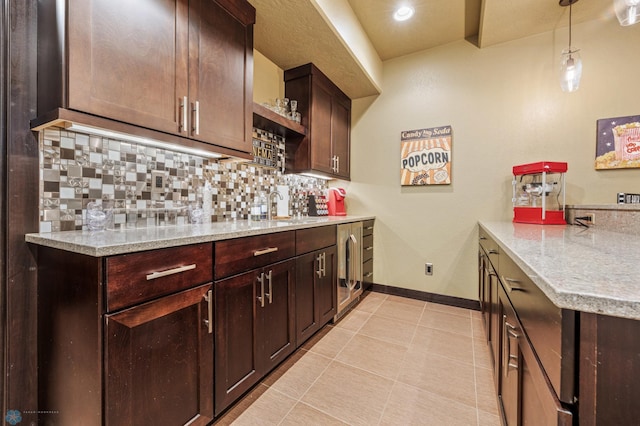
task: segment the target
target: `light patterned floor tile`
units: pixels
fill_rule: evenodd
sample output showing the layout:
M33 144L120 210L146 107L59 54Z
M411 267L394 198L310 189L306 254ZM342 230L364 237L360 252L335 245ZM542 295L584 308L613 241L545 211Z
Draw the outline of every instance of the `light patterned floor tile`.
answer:
M353 337L355 333L349 330L337 327L333 327L333 329L328 333L323 338L308 349L311 352L319 354L332 359L340 352Z
M304 403L297 403L279 426L343 426L348 424L326 414Z
M500 426L500 420L493 380L493 369L489 346L486 342L481 312L372 292L337 324L328 326L312 337L223 418L217 421L215 425L337 425L459 425Z
M363 369L390 379L395 379L399 371L402 361L407 350L406 346L399 345L362 335L356 335L335 358L340 362Z
M466 406L437 394L401 383L395 383L391 395L385 409L380 425L390 426L407 425L423 426L428 425L467 426L477 424L477 412L475 408Z
M420 317L419 325L426 327L450 332L460 334L465 336L472 337L472 322L469 316L466 317L454 314L425 309L421 318Z
M329 366L303 397L302 401L316 409L351 425L361 425L365 426L377 424L381 418L382 410L393 385L393 381L365 371L334 361Z
M409 323L416 324L420 321L424 308L424 302L419 304L409 304L398 301L394 298L389 300L385 300L373 314L377 316L383 316L404 321Z
M380 316L374 314L370 318L362 327L359 331L359 334L365 335L389 342L407 346L410 344L417 326L403 321Z

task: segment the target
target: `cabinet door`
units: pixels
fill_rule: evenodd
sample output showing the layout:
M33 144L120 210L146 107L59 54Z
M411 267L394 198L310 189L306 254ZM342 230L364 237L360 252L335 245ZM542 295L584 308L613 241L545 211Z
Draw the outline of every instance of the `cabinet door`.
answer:
M334 165L332 159L332 153L331 132L332 120L331 116L332 112L332 96L330 92L321 85L316 82L312 83L311 118L311 129L309 137L312 139L311 148L311 169L332 174Z
M315 291L318 274L322 274L322 251L316 251L300 256L296 260L296 299L295 303L296 335L297 345L300 345L319 329L317 301Z
M350 100L338 97L334 97L332 104L331 125L332 156L336 158L336 169L333 174L349 180L350 174L350 120L351 116L350 109Z
M296 291L295 295L296 323L296 331L297 345L299 346L332 319L336 313L336 246L326 248L298 257L296 261Z
M259 346L261 350L259 358L261 374L265 374L286 358L295 348L295 314L294 305L295 291L294 287L295 281L295 260L286 261L265 267L263 271L264 277L264 302L257 305L258 318L260 318L261 332L259 336Z
M336 295L337 289L337 277L336 273L337 263L337 248L333 246L322 251L323 256L322 263L322 277L317 280L316 289L316 294L318 314L318 320L320 328L333 319L337 311L337 299Z
M519 339L525 339L518 324L515 313L505 293L501 289L500 294L500 300L501 310L503 314L501 323L502 327L501 367L500 388L500 400L502 404L503 411L507 426L515 426L520 424L521 369L521 354L519 346Z
M68 55L69 63L68 88L68 108L141 126L172 133L179 133L178 120L181 98L187 95L188 88L187 71L187 0L70 0L68 8Z
M251 14L253 9L245 0L238 2L203 0L191 0L189 40L189 98L191 113L190 137L243 152L252 152L252 141L253 33ZM230 13L220 4L233 3L236 8L247 9L244 22Z
M161 424L165 425L206 424L213 419L213 374L212 365L213 335L209 333L209 317L212 285L208 284L158 299L105 317L105 395L106 425L124 425Z
M214 296L215 302L215 396L215 410L216 416L260 379L259 363L257 359L258 325L256 321L256 309L260 309L260 301L256 298L261 297L259 280L262 270L256 270L215 282Z

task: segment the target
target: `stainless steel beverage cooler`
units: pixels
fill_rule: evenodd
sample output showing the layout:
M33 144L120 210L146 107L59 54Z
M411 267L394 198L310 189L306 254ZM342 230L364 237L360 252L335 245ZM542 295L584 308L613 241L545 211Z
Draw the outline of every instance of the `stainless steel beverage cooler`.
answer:
M339 319L353 304L357 302L363 291L362 278L363 280L362 267L362 236L363 230L361 222L338 225L337 235L338 253L337 296L337 312L335 319Z

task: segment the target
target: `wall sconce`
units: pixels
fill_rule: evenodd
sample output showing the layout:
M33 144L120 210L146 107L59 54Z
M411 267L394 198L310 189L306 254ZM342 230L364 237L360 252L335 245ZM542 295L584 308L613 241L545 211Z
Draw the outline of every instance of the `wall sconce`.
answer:
M632 25L640 21L640 0L614 0L614 9L617 17L621 26L626 26Z
M568 49L563 50L561 56L561 68L560 79L561 87L564 92L575 92L579 87L582 71L582 62L579 53L579 49L572 48L571 44L572 4L576 3L579 0L560 0L559 4L564 7L569 6L569 45Z

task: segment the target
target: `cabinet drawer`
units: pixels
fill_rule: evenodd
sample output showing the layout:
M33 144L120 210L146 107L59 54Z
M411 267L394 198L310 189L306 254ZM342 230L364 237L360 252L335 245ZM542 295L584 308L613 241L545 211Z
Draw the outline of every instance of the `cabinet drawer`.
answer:
M503 256L500 261L500 280L539 359L553 387L561 400L568 403L572 403L574 394L575 324L575 312L561 309L554 305L534 282L519 268L511 258Z
M295 231L290 231L286 232L270 234L227 240L216 242L214 247L215 259L214 276L218 279L247 271L289 258L295 255Z
M526 425L565 425L569 426L574 424L573 413L564 407L556 395L553 388L549 386L545 376L544 371L538 362L533 349L526 339L522 340L519 346L521 353L521 399L520 397L521 424Z
M106 283L107 311L112 311L153 299L157 297L195 286L212 280L212 243L201 244L148 251L110 257L106 259Z
M337 230L335 225L327 226L297 230L296 233L296 255L299 255L331 246L336 244L337 236Z
M373 258L373 235L363 236L363 262L370 260Z
M373 259L366 261L363 264L363 281L366 282L373 282Z
M482 227L479 227L479 243L482 248L487 255L491 263L495 270L499 273L499 262L501 251L497 243L488 234Z
M363 221L363 236L372 235L373 233L374 226L374 222L375 220L371 219L373 220L369 220Z

